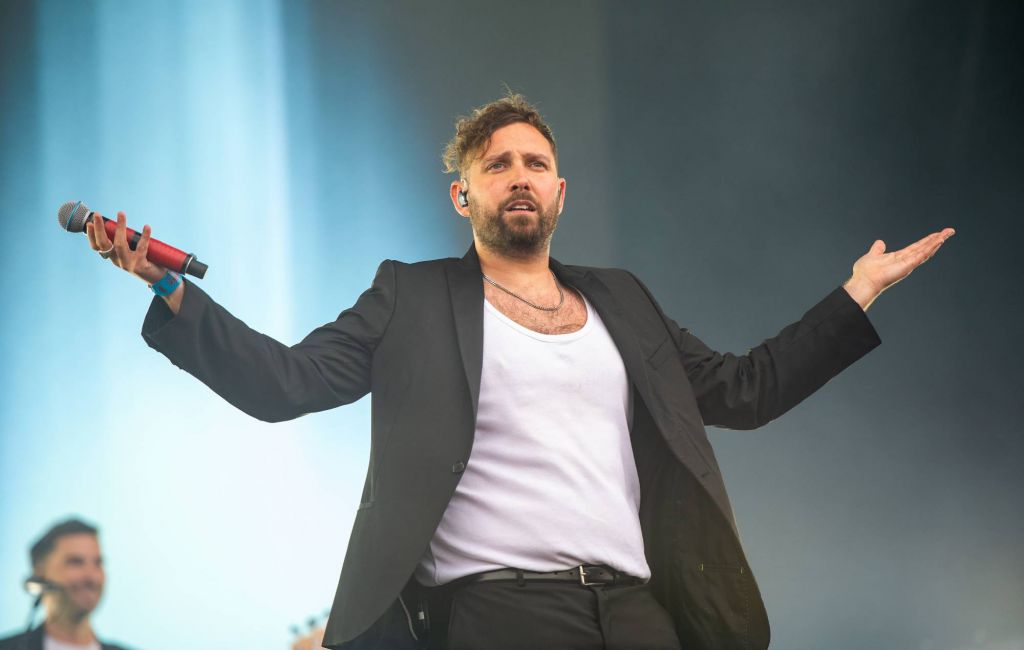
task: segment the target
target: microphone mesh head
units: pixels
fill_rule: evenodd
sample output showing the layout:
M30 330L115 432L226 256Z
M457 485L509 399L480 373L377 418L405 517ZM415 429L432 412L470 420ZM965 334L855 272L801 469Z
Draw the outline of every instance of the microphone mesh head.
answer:
M61 227L71 232L84 232L86 223L88 217L91 212L87 206L80 201L70 201L65 203L59 208L58 215L58 222Z

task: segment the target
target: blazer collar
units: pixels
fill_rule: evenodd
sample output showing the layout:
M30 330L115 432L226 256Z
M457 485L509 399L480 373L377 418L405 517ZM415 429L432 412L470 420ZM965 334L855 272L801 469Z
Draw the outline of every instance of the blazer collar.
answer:
M474 245L470 246L463 259L448 267L448 282L458 342L475 416L477 411L482 370L483 340L483 305L484 295L479 258ZM563 284L573 286L585 295L597 311L616 345L631 380L644 397L649 393L649 383L639 344L622 308L606 285L588 269L565 266L553 258L549 258L549 267Z
M645 399L649 395L650 385L640 346L635 333L620 302L615 298L608 286L589 269L585 268L565 266L551 258L551 268L560 281L577 289L588 299L597 312L617 347L631 381Z
M482 368L483 340L483 303L484 297L479 260L475 248L471 243L469 250L463 258L456 263L447 266L448 281L453 315L459 348L471 398L474 418L477 414Z

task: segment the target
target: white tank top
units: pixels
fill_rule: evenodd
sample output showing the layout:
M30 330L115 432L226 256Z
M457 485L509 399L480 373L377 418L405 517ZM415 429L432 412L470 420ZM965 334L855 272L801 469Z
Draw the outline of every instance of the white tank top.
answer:
M629 434L631 409L629 382L618 350L595 310L587 303L587 323L577 332L560 335L544 335L517 324L485 301L483 364L474 445L462 477L415 575L425 585L440 585L470 574L501 568L551 572L582 564L605 564L643 580L650 578L638 516L640 490Z

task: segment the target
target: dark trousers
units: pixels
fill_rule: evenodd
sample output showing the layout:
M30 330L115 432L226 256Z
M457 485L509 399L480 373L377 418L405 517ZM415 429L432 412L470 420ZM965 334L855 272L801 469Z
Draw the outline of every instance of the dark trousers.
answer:
M433 589L428 597L430 612L430 649L438 650L682 650L670 616L652 596L647 586L584 586L568 582L531 582L519 585L515 582L484 582L470 583L453 589L444 587Z

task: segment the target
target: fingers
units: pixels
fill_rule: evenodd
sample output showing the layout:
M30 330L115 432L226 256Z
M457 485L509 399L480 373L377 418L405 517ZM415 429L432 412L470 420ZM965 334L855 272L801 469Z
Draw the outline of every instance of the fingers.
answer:
M946 228L942 230L931 234L923 238L914 244L910 245L913 247L919 246L926 248L931 248L939 246L955 233L955 230L951 228Z
M933 233L909 245L897 252L898 253L897 258L908 258L914 256L922 250L931 245L931 243L935 241L935 234Z
M99 213L95 213L87 226L91 225L92 234L96 245L96 250L108 250L112 247L105 230L103 217Z
M951 237L955 232L951 229L947 229L934 235L934 240L929 243L922 252L924 256L920 263L926 261L932 257L950 236Z
M951 228L946 228L941 231L934 233L923 239L913 246L917 247L919 243L920 246L916 252L918 256L923 256L921 262L925 261L935 254L945 241L956 232Z
M125 270L134 274L138 275L143 272L149 265L147 258L148 249L151 241L151 229L148 224L143 227L142 233L139 236L134 249L130 249L130 244L127 243L127 232L124 233L125 245L128 249L124 255L119 257L119 266ZM119 215L119 223L121 223L120 219L123 214Z
M150 284L160 279L167 270L149 261L148 256L152 233L149 225L145 225L141 233L132 232L132 238L137 240L134 250L129 242L126 214L122 211L118 212L112 242L107 234L102 216L96 214L85 226L90 245L97 252L106 253L103 257L110 260L114 265L132 274Z
M928 235L904 248L898 252L900 258L906 257L911 258L925 252L933 253L939 246L955 232L952 228L948 228L941 231Z
M151 235L151 229L148 224L143 226L143 230L141 236L134 252L134 255L139 259L146 259Z
M125 264L129 258L131 253L127 240L126 231L126 217L123 211L117 212L117 224L113 243L114 251L112 258L119 267L125 268Z
M897 252L894 256L894 260L907 267L909 271L922 264L933 256L945 241L956 232L951 228L947 228L931 234Z
M94 226L91 221L86 224L86 232L90 247L95 251L101 250L98 245L96 241L96 236Z

